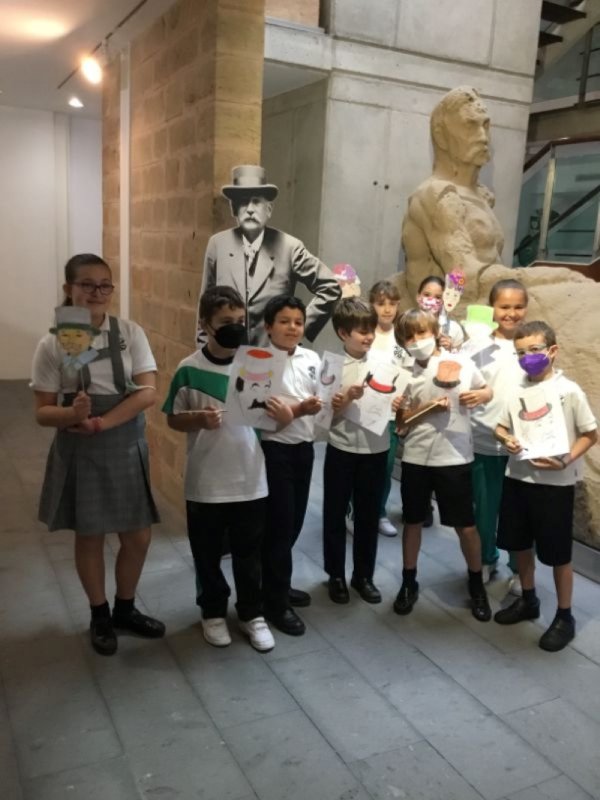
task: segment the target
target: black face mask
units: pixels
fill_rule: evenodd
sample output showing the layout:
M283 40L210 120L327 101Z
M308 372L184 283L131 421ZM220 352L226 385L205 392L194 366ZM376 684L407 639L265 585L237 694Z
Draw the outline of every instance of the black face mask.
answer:
M218 345L226 349L234 349L247 342L247 334L245 325L238 323L230 323L222 326L214 331L214 337Z

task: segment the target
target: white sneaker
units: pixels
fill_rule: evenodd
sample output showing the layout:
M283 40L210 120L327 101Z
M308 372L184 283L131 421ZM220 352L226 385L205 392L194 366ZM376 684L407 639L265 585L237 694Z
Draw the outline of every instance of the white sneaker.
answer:
M227 647L232 642L225 618L209 618L201 620L204 637L207 642L213 646L218 647Z
M379 520L379 525L378 529L380 534L387 537L395 537L397 534L397 529L390 520L386 517L381 517Z
M258 651L263 652L268 652L274 648L275 642L272 634L264 618L265 617L258 617L246 622L240 620L239 624L241 631L248 636L251 646Z
M348 534L353 535L354 533L354 519L350 516L346 516L345 521L346 530Z
M509 594L518 597L522 597L522 586L521 581L519 576L515 574L509 581Z

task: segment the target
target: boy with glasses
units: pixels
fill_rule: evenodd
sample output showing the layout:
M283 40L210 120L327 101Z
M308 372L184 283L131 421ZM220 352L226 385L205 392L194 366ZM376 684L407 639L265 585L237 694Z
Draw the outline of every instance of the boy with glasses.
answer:
M554 620L539 641L539 647L550 652L562 650L575 637L575 622L571 610L573 580L572 557L572 530L575 482L581 478L581 458L597 440L597 424L584 393L579 386L553 367L558 348L554 331L545 322L533 321L519 326L515 333L515 347L524 375L521 385L514 389L518 397L524 389L546 381L559 394L568 433L569 451L559 457L536 458L529 460L520 460L516 457L524 449L515 436L510 401L506 405L495 432L510 454L505 478L498 530L498 545L504 549L516 552L518 569L523 591L522 596L493 617L497 623L507 625L539 618L540 602L536 595L534 579L535 567L534 544L539 561L553 568L558 605Z

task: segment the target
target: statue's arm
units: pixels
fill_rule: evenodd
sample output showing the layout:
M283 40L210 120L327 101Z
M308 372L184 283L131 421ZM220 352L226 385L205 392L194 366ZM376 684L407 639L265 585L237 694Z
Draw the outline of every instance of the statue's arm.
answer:
M296 240L291 256L292 268L296 280L305 285L314 296L307 307L305 333L307 339L312 342L330 318L335 304L341 298L341 290L338 283L333 274L326 265L308 251L301 242Z

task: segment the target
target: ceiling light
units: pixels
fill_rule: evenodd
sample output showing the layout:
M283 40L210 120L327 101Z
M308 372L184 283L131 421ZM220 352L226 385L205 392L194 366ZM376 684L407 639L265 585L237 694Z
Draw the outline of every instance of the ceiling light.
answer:
M102 80L102 68L97 57L89 56L83 59L81 63L81 70L85 78L92 84L99 84Z
M74 96L69 99L68 103L70 107L77 108L82 108L85 106L84 105L78 97Z

